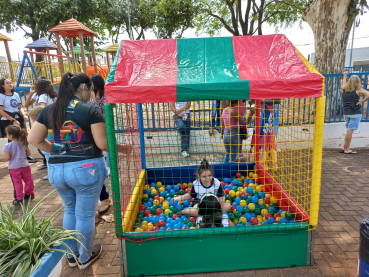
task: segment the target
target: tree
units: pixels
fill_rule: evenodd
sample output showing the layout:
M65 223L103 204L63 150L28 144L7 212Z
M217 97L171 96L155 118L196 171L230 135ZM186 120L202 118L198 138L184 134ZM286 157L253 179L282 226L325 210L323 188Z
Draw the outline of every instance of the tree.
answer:
M245 35L263 34L262 29L263 24L266 23L279 27L286 27L290 26L297 21L301 20L303 12L309 5L310 1L302 0L287 0L283 1L273 0L213 0L200 0L197 5L199 12L197 18L197 33L203 31L211 35L218 34L223 27L234 36ZM242 6L245 2L246 7Z
M355 18L363 8L368 8L368 4L367 0L342 0L338 1L332 0L315 0L305 12L304 19L312 29L314 36L315 51L314 64L318 71L324 74L340 73L344 71L345 57L349 33Z

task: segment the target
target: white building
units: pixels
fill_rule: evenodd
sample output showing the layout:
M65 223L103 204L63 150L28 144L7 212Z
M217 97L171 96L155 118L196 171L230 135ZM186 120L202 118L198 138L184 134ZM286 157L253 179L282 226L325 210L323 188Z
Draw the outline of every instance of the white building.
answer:
M369 47L364 47L362 48L354 48L352 52L352 57L351 66L350 63L350 59L351 49L346 49L345 66L345 67L349 67L353 66L353 62L356 61L369 60ZM314 59L315 53L312 53L311 56L311 61L310 61L314 66Z

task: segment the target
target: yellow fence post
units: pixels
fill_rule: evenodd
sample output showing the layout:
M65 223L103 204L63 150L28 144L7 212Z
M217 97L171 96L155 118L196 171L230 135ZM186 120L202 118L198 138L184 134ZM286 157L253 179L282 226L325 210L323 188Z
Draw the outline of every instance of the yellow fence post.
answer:
M320 198L321 182L322 162L323 135L324 131L324 126L325 104L325 97L324 96L317 98L316 105L315 128L314 138L313 153L312 178L311 198L310 203L310 219L309 223L315 228L318 223L319 210Z

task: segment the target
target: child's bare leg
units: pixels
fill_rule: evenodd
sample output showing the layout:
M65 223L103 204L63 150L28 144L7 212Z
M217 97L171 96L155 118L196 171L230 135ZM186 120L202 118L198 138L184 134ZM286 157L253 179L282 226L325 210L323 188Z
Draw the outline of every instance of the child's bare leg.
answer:
M222 205L223 212L229 212L231 208L231 204L227 202L223 202Z
M197 216L198 214L198 204L195 204L193 207L187 208L183 210L182 209L182 214L184 215Z

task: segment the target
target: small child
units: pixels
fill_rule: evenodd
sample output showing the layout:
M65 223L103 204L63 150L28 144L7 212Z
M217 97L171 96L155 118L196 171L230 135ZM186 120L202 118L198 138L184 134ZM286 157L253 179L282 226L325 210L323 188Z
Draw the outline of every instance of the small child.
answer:
M196 220L196 226L199 228L225 227L234 226L232 222L231 223L227 214L222 212L222 208L218 197L210 193L204 194L199 203L198 216Z
M215 195L219 198L222 208L224 212L228 212L231 207L230 203L225 202L225 198L223 188L217 178L213 178L213 169L205 159L200 163L200 164L197 170L197 180L194 181L190 192L182 196L174 197L172 201L180 201L189 200L192 198L194 198L191 208L187 208L182 211L182 214L185 215L198 216L198 205L200 200L204 194L209 193Z
M11 142L7 143L4 147L3 150L5 154L5 161L8 161L8 166L11 178L13 183L14 189L14 198L13 205L21 203L23 199L34 198L34 185L33 178L29 164L27 160L27 156L30 156L30 151L28 147L27 136L28 135L26 129L22 129L16 125L10 125L5 130L8 138ZM23 194L23 186L22 179L24 182L24 188L25 194Z

